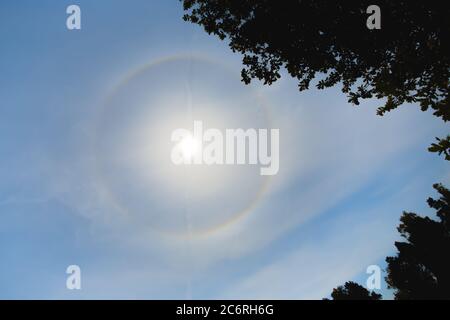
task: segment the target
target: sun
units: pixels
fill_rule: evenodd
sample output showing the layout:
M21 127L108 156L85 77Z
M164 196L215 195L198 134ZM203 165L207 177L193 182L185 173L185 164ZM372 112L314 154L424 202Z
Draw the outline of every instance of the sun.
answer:
M193 137L194 136L190 135L186 137L180 142L180 144L182 156L185 161L191 161L194 156L199 152L200 152L201 146L201 142Z

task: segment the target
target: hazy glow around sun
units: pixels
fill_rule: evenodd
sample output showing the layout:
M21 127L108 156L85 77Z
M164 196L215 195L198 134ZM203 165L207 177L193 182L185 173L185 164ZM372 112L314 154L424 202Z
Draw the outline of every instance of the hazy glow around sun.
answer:
M250 165L201 165L204 148L208 152L211 140L205 138L204 132L195 132L194 120L202 121L205 130L213 128L224 132L228 129L241 128L268 128L267 111L251 92L219 65L192 59L179 59L162 63L148 67L123 84L110 96L102 109L102 114L96 127L96 166L100 183L119 212L138 224L167 235L186 235L199 234L225 226L251 211L261 199L266 189L268 179L260 175L259 167ZM181 129L184 133L174 140L173 132ZM174 153L177 158L181 165L175 165L171 158ZM224 87L233 89L224 96ZM192 70L185 74L179 70ZM126 104L129 108L122 107Z

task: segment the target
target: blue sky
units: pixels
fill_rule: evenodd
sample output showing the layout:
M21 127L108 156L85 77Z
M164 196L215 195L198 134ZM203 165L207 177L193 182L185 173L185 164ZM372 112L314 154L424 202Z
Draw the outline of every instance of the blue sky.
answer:
M366 101L356 108L348 104L338 88L298 93L295 81L286 76L269 88L256 82L247 87L240 83L241 57L229 50L226 43L183 21L181 4L177 1L112 0L84 1L23 1L3 1L0 5L0 191L0 298L58 298L62 299L117 298L159 299L168 298L254 298L319 299L327 295L332 288L350 279L365 283L367 266L375 263L384 268L384 257L394 252L393 242L397 239L396 226L403 210L431 214L425 203L426 198L433 195L432 183L448 183L450 173L444 160L425 151L435 136L443 136L448 128L429 113L421 113L417 106L407 105L381 118L374 114L381 101ZM260 120L280 130L280 172L267 183L259 177L244 179L254 173L250 170L196 176L194 181L179 181L168 168L159 166L167 155L159 145L170 141L170 137L148 133L151 156L138 158L143 130L152 130L186 114L186 82L190 89L196 116L223 118L236 125L259 125L262 107L270 119ZM82 9L82 31L66 30L66 6L77 3ZM82 272L82 291L66 290L66 267L72 264L80 265ZM182 216L190 211L193 226L205 224L215 231L198 237L185 237ZM214 226L230 219L225 209L235 210L252 204L243 217L216 231Z

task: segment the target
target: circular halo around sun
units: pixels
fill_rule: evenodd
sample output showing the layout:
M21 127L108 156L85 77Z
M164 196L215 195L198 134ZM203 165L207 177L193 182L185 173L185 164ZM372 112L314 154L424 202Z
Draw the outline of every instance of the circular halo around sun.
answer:
M241 218L253 210L263 195L269 180L268 176L260 176L260 165L203 165L177 166L171 160L171 151L175 143L170 140L174 129L182 128L192 131L194 121L201 121L205 129L212 128L223 130L230 129L269 128L268 113L261 100L249 87L242 84L238 73L234 73L221 64L197 57L187 56L164 59L148 65L126 77L108 97L98 116L96 125L95 156L98 179L118 209L137 223L154 231L176 236L191 235L207 235L238 222ZM199 151L201 142L190 135L180 142L183 159L191 159Z

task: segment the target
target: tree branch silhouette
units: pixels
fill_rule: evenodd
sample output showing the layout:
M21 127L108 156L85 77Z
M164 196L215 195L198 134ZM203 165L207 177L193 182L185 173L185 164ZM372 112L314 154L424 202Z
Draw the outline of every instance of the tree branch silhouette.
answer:
M269 85L280 79L283 68L298 81L299 91L307 90L315 79L317 89L324 89L340 84L350 103L357 105L364 99L376 98L386 100L376 113L381 116L405 103L417 103L423 111L431 109L434 115L445 121L450 121L449 92L450 60L450 25L448 21L450 10L445 1L430 0L426 1L403 1L379 0L375 1L382 11L382 26L380 30L370 30L366 27L367 9L374 1L362 0L332 1L328 0L291 0L287 1L267 0L182 0L185 12L184 20L203 26L205 31L229 42L230 49L243 55L242 81L247 84L254 79L258 79ZM433 152L444 153L449 161L450 137L446 137L430 147Z

